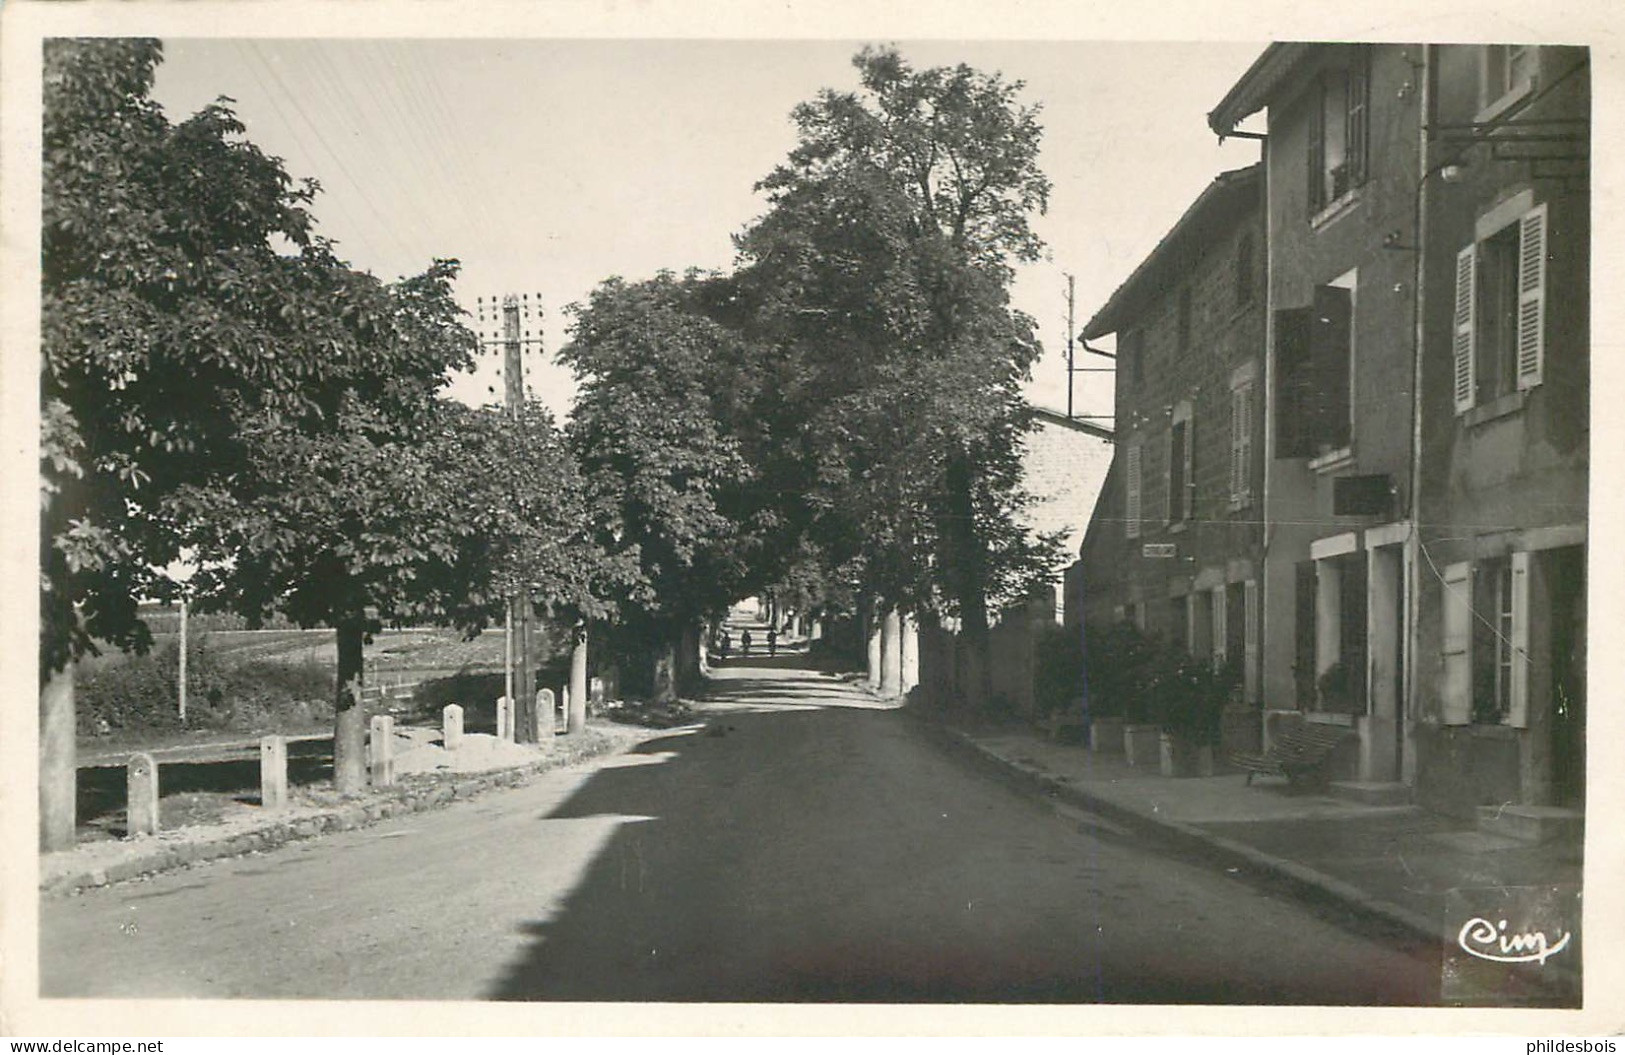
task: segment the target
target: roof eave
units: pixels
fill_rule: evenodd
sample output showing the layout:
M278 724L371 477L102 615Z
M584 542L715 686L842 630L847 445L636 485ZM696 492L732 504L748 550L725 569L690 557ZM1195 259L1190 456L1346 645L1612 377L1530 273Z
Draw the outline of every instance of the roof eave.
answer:
M1269 45L1208 115L1208 125L1220 139L1230 135L1241 122L1267 105L1275 89L1309 52L1314 44L1293 42L1277 42Z
M1261 178L1261 162L1247 167L1222 173L1210 182L1147 256L1123 282L1102 307L1088 320L1080 334L1083 340L1092 340L1114 332L1121 327L1120 316L1133 306L1145 283L1160 270L1164 261L1181 239L1202 217L1218 197Z

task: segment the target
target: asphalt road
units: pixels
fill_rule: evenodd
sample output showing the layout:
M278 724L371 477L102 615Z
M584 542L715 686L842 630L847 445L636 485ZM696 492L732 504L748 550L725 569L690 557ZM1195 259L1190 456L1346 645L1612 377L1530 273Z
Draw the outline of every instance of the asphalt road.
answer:
M1148 837L1026 797L945 750L914 721L829 678L808 672L736 666L723 672L703 731L658 736L633 752L445 809L41 905L41 996L694 1001L887 1001L1434 1004L1440 991L1438 958L1347 929L1334 917L1200 861L1179 860Z

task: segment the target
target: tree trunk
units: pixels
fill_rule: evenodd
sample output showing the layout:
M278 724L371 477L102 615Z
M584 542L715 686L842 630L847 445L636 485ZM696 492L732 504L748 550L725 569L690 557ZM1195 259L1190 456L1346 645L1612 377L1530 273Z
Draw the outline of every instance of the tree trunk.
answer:
M519 663L514 676L513 696L510 702L514 724L514 738L517 743L539 743L540 735L535 705L536 683L535 663L537 652L534 628L536 622L533 605L528 595L519 598L516 604L515 633Z
M678 685L681 691L690 692L699 684L701 677L701 635L699 626L691 623L683 626L678 647Z
M341 619L336 630L338 657L333 769L335 789L341 792L358 792L366 787L365 743L367 719L362 701L364 622L358 615Z
M656 704L670 704L678 698L678 672L677 643L671 630L667 628L661 631L653 643L652 660L651 701Z
M76 730L74 684L74 665L70 662L64 669L49 676L40 692L39 773L40 849L44 851L70 849L76 841Z
M967 653L970 680L966 688L973 705L984 705L992 696L991 667L989 660L989 620L986 599L986 556L983 544L975 526L973 492L975 472L969 452L956 450L949 458L946 475L950 512L947 524L952 540L954 593L959 605L962 637Z
M567 733L574 734L584 731L586 722L588 695L588 625L583 621L577 623L573 630L570 672L570 704L566 719Z

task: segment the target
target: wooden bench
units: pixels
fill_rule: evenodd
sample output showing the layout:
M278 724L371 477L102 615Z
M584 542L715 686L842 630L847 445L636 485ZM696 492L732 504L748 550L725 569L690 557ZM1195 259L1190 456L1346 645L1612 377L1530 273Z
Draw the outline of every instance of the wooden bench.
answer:
M1082 715L1068 710L1059 710L1035 721L1035 725L1046 732L1050 740L1057 742L1064 731L1075 730L1086 731L1088 724Z
M1305 721L1279 734L1270 750L1257 753L1246 752L1232 754L1231 763L1247 771L1247 785L1257 773L1285 776L1290 783L1297 784L1320 773L1333 752L1353 730L1344 726Z

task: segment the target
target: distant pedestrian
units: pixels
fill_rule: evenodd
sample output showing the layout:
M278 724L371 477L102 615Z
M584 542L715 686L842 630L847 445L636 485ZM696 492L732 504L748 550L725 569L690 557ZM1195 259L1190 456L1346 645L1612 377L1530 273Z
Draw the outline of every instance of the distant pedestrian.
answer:
M725 628L720 634L719 641L719 652L722 659L727 659L731 647L730 634Z
M742 655L747 657L749 656L752 643L752 637L748 629L742 632L741 643Z
M767 639L770 656L776 656L777 635L777 631L770 627L767 633Z

